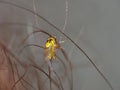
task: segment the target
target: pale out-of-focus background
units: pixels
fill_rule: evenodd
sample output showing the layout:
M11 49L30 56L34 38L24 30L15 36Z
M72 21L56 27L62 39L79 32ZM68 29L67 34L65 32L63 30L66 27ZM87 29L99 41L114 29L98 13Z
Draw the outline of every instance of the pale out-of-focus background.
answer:
M80 47L84 49L86 53L90 56L98 67L104 74L110 82L115 90L119 90L120 88L120 69L119 71L120 65L120 38L120 17L119 19L120 13L120 1L118 0L68 0L68 22L66 27L65 34L66 34L74 40ZM88 60L71 42L62 35L56 31L55 30L55 29L46 23L38 17L30 13L20 9L13 6L8 5L0 3L0 23L7 22L22 22L35 25L49 32L53 35L57 35L56 36L59 40L61 36L64 41L66 42L61 45L65 48L65 49L70 59L74 66L74 90L110 90L110 88ZM62 29L64 25L65 15L65 5L66 0L34 0L34 3L36 8L34 8L33 4L33 0L5 0L17 4L29 9L34 10L48 20L54 24L59 28ZM29 27L25 27L13 26L15 27L1 25L0 28L0 39L4 40L9 47L13 49L15 49L12 47L18 47L16 46L19 42L19 40L21 40L25 34L23 33L28 33L35 29L33 29ZM33 41L29 41L32 42L42 43L38 37ZM40 39L43 40L44 42L44 38Z

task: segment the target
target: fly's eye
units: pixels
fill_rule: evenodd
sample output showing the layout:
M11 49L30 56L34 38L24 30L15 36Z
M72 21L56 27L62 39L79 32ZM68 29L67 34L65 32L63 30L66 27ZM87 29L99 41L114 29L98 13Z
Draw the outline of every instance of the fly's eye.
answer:
M51 39L48 39L47 42L50 43L51 41Z
M49 42L49 40L46 41Z
M49 42L53 41L51 40L53 39L49 39Z

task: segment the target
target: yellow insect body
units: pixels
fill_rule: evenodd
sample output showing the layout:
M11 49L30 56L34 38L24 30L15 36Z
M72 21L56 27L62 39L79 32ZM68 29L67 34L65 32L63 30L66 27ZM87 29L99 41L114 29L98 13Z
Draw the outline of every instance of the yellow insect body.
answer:
M46 51L45 49L46 53L45 51L46 59L49 60L56 59L56 49L58 45L56 39L54 37L50 37L47 39L47 43L46 41L45 45Z

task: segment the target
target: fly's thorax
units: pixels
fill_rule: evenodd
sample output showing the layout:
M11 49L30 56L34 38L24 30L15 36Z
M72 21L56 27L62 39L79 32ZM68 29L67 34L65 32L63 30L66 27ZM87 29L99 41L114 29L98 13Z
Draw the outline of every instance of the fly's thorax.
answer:
M55 38L53 37L48 37L48 38L45 44L45 47L48 48L52 46L55 46L56 42L57 43Z

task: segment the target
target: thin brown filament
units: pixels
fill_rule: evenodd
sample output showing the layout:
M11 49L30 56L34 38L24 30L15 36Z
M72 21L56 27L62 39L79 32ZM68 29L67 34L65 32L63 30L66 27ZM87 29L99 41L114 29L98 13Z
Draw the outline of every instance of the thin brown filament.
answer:
M37 90L28 82L26 80L24 80L24 77L23 78L21 78L21 80L20 81L23 87L26 88L26 90L27 90L27 87L23 84L22 79L25 83L27 83L29 86L32 87L34 90ZM14 64L16 69L18 77L20 77L19 72L18 72L18 69L16 64ZM23 77L21 76L21 77ZM25 76L25 75L24 75Z
M26 74L28 72L26 72L13 84L15 85L13 85L11 90L13 90L16 85L21 81Z
M12 76L14 83L15 81L15 79L13 67L11 60L6 51L4 49L4 52L10 64L12 72ZM16 88L16 87L15 86L15 88Z
M68 58L66 53L62 47L58 48L60 49L62 53L65 58L65 59L69 64L70 69L71 73L70 77L71 75L71 79L69 79L70 83L70 88L71 86L70 90L73 90L73 80L72 69L72 65L69 59L70 58Z
M67 76L68 71L67 71L66 67L67 68L65 64L62 60L61 58L56 55L57 59L60 61L64 68L65 69L64 74L62 78L66 78L64 77Z
M51 75L51 71L49 65L48 67L49 73L49 77L52 78ZM52 83L50 78L50 90L52 90Z
M48 74L42 69L41 68L34 65L30 65L39 70L47 76L53 83L56 87L60 88L58 83L55 81L54 82L54 78L53 80L49 75L50 74Z
M62 90L64 90L63 86L61 82L60 78L57 73L53 70L53 71L57 77L58 79Z
M22 48L19 52L19 54L23 52L23 50L24 50L28 47L35 46L36 47L46 49L42 46L41 46L33 44L28 44Z

